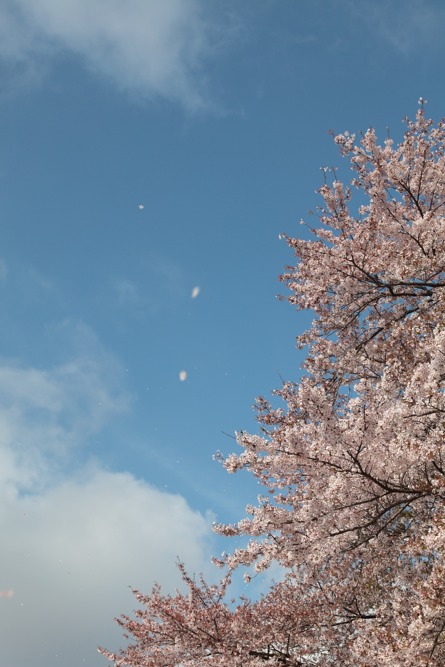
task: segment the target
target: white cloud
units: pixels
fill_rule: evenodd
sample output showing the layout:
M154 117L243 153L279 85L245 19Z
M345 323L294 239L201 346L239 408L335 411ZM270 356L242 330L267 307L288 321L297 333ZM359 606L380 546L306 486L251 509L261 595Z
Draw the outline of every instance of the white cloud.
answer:
M52 667L57 665L76 667L84 662L90 667L104 665L104 659L95 653L98 643L117 650L125 642L113 619L124 612L129 613L137 605L129 589L130 584L148 592L155 578L170 591L179 583L175 567L175 559L180 553L184 560L198 569L204 567L203 554L206 550L208 523L202 515L191 510L182 497L159 491L129 475L93 470L83 480L66 481L40 495L20 497L3 504L0 513L0 529L2 536L2 570L0 574L0 585L5 589L15 590L12 599L0 599L0 625L2 629L1 664L17 667Z
M122 89L145 97L158 96L179 102L191 111L206 107L203 66L208 57L214 52L216 43L223 33L216 39L216 28L206 16L207 6L202 0L108 0L5 0L0 7L0 55L5 61L35 68L37 63L47 61L65 51L79 57L90 72L105 78Z
M98 432L111 417L129 408L129 397L123 392L108 385L106 364L98 359L82 357L57 367L48 371L29 367L24 368L7 362L0 365L0 498L8 489L13 493L32 492L45 486L69 462L75 448L85 447L90 436Z
M98 344L80 324L74 332L83 351L76 359L47 370L0 362L0 532L2 539L0 590L1 664L17 667L78 667L83 664L93 667L104 665L104 658L95 652L98 644L117 649L125 642L113 618L134 608L136 603L128 587L134 586L148 592L155 579L171 591L179 582L174 561L179 555L196 571L205 570L211 550L210 522L201 514L192 510L181 496L161 491L128 473L105 470L87 451L92 438L130 405L129 397L120 384L118 364L98 350Z

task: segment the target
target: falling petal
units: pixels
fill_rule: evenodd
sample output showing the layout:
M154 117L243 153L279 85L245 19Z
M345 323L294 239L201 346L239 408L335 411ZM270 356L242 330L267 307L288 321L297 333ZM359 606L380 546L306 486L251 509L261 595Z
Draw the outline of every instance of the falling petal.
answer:
M181 370L183 371L180 371L179 376L180 381L184 382L187 378L187 372L185 370Z
M191 298L195 298L199 295L200 291L200 288L197 286L196 285L193 289L191 294Z
M13 597L14 593L15 592L12 589L8 590L0 591L0 597L6 598L10 598Z

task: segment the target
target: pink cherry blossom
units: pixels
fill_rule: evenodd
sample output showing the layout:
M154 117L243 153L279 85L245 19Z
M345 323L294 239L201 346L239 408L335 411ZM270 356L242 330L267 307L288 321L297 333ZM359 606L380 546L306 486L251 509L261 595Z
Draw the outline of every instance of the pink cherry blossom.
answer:
M140 606L135 620L123 616L118 622L135 643L117 655L100 649L117 667L129 665L173 667L287 665L332 665L347 667L443 667L445 660L445 121L435 124L426 117L423 99L414 121L406 120L406 133L398 146L389 138L380 144L372 128L356 143L355 135L344 133L333 138L354 172L350 185L339 182L337 174L324 169L324 182L319 191L323 201L309 239L285 236L297 259L281 278L290 290L289 302L299 310L311 309L315 318L311 328L298 337L298 344L308 350L301 381L285 383L276 391L273 403L261 397L256 404L262 435L237 434L240 451L224 459L228 473L246 469L262 484L264 493L237 524L214 527L222 535L247 537L249 542L218 561L229 570L218 587L192 580L180 566L187 592L164 597L157 586L148 597L134 592ZM231 572L242 565L250 567L246 578L276 562L286 569L285 581L275 585L258 601L228 599Z

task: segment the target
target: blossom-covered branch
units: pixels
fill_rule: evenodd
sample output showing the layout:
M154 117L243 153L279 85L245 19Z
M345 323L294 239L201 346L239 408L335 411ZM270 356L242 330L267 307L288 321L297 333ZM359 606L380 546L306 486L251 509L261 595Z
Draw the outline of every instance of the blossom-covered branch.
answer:
M445 123L426 119L423 102L414 121L408 120L404 139L397 145L389 138L380 146L374 130L368 130L357 143L353 134L334 137L355 175L347 187L328 172L320 191L324 202L310 240L286 237L296 256L296 265L288 267L282 278L290 290L290 304L315 312L314 325L297 339L308 351L302 379L297 383L286 382L275 393L285 405L278 409L261 397L257 404L261 435L237 434L242 451L223 460L229 473L245 468L261 481L265 493L238 524L215 526L218 534L248 536L248 544L224 558L229 571L244 565L260 571L276 561L287 570L287 577L257 602L239 601L238 606L226 602L227 578L217 590L191 581L183 571L190 596L163 597L157 588L149 597L137 596L145 606L138 624L127 618L119 621L138 641L121 656L106 654L118 665L203 665L208 658L211 665L336 665L360 667L438 667L445 664L445 577L444 556L445 510Z

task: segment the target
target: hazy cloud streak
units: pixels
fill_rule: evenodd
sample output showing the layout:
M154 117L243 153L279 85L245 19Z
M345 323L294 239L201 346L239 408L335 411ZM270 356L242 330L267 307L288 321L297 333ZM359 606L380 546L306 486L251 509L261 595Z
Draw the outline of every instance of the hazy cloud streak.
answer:
M3 537L0 579L0 622L3 632L0 663L22 667L49 667L63 663L68 667L84 664L102 666L103 658L95 652L98 644L117 648L122 640L113 617L125 611L129 614L135 605L128 586L149 590L155 578L170 590L179 583L175 563L178 554L199 572L210 563L211 522L202 514L192 510L181 496L162 491L126 472L115 472L105 469L90 450L91 443L109 423L131 407L130 397L122 386L119 363L99 349L97 341L93 341L93 350L59 366L43 369L3 362L0 367L0 531ZM87 348L88 332L81 330L78 334Z
M123 90L144 97L157 96L179 102L193 112L206 106L203 64L215 48L215 28L206 17L202 0L128 0L124 3L117 0L11 0L0 6L0 56L6 61L21 65L25 68L36 68L36 62L47 63L60 52L67 51L78 56L92 73L105 78Z

